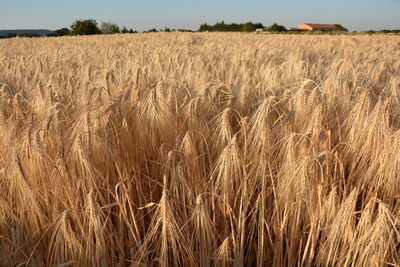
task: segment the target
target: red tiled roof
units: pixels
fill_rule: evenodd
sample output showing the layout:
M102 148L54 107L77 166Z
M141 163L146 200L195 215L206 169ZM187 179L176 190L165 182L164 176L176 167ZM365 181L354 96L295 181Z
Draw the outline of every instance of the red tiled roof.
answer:
M307 23L303 23L305 24L315 28L334 28L334 25L332 24L319 24Z

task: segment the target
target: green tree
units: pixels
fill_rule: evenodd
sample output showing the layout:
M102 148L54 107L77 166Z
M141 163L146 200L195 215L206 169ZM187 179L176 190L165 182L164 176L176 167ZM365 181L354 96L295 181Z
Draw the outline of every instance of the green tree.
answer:
M54 32L55 36L63 36L68 35L70 34L70 30L67 28L63 28L59 29L55 31Z
M200 26L199 31L210 31L212 27L213 26L211 26L206 23L205 23L201 25Z
M98 29L96 20L92 19L89 19L85 20L76 20L71 26L71 35L87 35L100 34L101 32L99 28Z
M205 23L200 26L199 31L221 32L238 32L243 31L248 32L255 31L255 29L265 27L260 23L255 23L249 22L242 24L233 23L229 24L225 24L223 20L222 22L217 22L217 23L213 25L209 25Z
M46 35L46 36L51 37L56 37L61 36L70 35L70 30L67 28L63 28L56 30Z
M348 29L339 24L334 24L334 31L346 31L347 33Z
M102 22L101 24L101 28L100 28L102 33L105 34L113 34L121 32L117 24L108 22Z
M282 26L284 25L279 25L276 23L273 24L266 29L267 31L278 32L282 32L287 31L286 27Z
M264 27L262 23L258 23L254 24L256 29L263 29Z
M256 27L256 25L250 22L244 24L242 24L241 29L241 31L247 32L251 32L255 31Z

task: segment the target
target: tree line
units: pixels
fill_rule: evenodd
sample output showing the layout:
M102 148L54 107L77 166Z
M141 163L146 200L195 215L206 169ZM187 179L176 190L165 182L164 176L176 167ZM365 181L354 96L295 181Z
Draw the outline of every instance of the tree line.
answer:
M235 23L227 24L225 24L223 20L222 22L217 22L217 23L213 25L209 25L206 23L202 24L199 29L200 32L204 31L215 32L223 32L227 31L232 32L241 32L239 31L250 32L255 31L255 30L260 28L260 29L264 28L263 24L261 23L254 23L250 22L239 24Z
M30 32L19 32L20 30L15 31L2 36L0 38L11 38L19 36L20 37L37 37L46 36L51 37L73 35L82 35L105 34L128 33L138 33L132 29L127 29L126 27L120 28L117 24L109 22L102 22L99 27L95 19L86 19L84 20L78 20L74 21L70 28L63 28L59 29L47 34L39 34L33 30Z
M109 22L102 22L99 28L96 20L92 19L87 19L85 20L77 20L72 24L70 29L65 28L58 30L54 31L53 36L76 35L82 35L105 34L128 33L138 33L132 29L128 30L125 26L121 29L117 24Z
M72 24L70 29L65 28L58 30L54 31L54 32L51 36L75 35L82 35L105 34L128 33L138 33L132 29L128 30L125 26L121 29L117 24L109 22L102 22L99 28L96 20L92 19L87 19L85 20L77 20ZM163 29L158 30L160 31L166 32L177 31L191 31L189 30L179 29L177 30L166 27ZM159 32L154 28L144 32Z
M102 22L100 29L97 25L97 22L91 18L86 20L76 20L71 26L71 30L67 32L68 29L64 29L58 30L54 32L54 36L71 35L80 35L103 34L128 33L136 33L132 29L128 30L124 27L121 31L117 24L106 22ZM276 23L275 23L268 27L264 27L263 23L255 23L249 22L240 24L236 23L226 24L222 21L217 23L213 25L209 25L205 23L201 25L198 31L202 32L206 31L215 32L253 32L257 29L264 29L268 31L280 32L287 31L285 27ZM180 29L176 30L172 30L166 27L164 29L159 31L167 32L176 31L191 31ZM155 28L143 32L158 32Z
M275 23L265 28L262 23L255 23L249 22L241 24L234 23L228 24L224 23L224 20L213 25L209 25L205 23L200 26L199 31L220 32L253 32L259 29L270 32L283 32L292 31L290 32L297 31L303 31L298 29L292 30L288 30L285 26ZM347 31L347 29L339 24L334 24L334 31Z
M209 25L206 23L202 24L199 29L200 32L208 31L209 32L253 32L259 29L276 32L282 32L287 31L286 27L282 25L275 23L269 26L270 27L266 27L261 23L254 23L250 22L239 24L235 23L227 24L223 21L221 21L213 25Z

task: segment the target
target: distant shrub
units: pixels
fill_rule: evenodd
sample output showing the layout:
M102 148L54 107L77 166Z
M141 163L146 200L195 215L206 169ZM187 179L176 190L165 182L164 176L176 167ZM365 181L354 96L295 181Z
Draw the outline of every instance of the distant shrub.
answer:
M85 20L76 20L71 26L71 35L87 35L100 34L101 32L99 28L98 29L96 20L92 19L89 19Z

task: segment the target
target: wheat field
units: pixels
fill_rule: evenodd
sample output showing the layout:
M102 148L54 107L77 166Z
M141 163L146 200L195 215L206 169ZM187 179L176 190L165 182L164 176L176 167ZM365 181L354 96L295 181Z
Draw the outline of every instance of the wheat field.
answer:
M0 266L316 266L400 266L400 36L261 35L238 33L156 33L147 34L0 40Z

